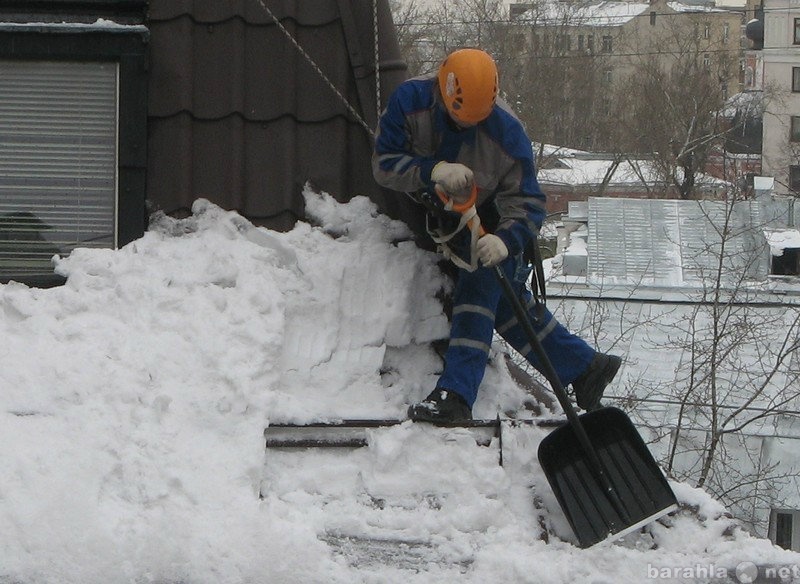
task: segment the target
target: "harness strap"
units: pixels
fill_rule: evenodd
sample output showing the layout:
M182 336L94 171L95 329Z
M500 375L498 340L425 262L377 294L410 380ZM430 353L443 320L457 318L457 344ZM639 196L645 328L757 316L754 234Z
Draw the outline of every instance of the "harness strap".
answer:
M526 249L525 258L533 267L534 273L531 279L531 288L533 299L535 304L534 308L537 320L542 318L546 307L546 297L545 278L542 259L541 252L538 242L538 236L534 238Z
M437 244L439 251L444 257L452 262L459 267L471 272L475 271L478 267L477 247L477 243L483 232L481 227L480 218L474 205L472 205L467 210L463 211L456 229L449 233L445 234L436 234L435 230L428 229L432 239ZM470 246L469 255L470 261L466 262L446 244L465 227L470 230Z

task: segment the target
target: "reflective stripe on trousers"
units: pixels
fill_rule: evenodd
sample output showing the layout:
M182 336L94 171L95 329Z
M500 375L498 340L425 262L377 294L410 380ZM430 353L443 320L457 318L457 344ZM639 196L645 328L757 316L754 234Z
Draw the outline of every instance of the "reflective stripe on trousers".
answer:
M493 268L480 268L473 272L460 269L453 297L454 304L449 344L445 357L445 368L436 386L458 392L472 407L484 375L495 326L499 334L537 369L541 370L538 360L534 354L523 329L517 321L511 305L505 298ZM562 383L566 386L579 376L589 365L595 352L584 340L568 331L545 308L536 319L531 291L524 284L528 271L516 274L522 260L520 256L503 261L502 267L528 311L534 329Z

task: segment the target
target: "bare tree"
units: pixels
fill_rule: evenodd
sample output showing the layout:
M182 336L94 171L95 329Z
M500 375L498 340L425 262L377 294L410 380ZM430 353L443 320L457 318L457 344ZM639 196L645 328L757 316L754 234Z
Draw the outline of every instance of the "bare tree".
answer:
M699 218L708 229L693 241L681 243L692 251L684 256L685 269L696 283L702 283L690 317L683 323L685 334L676 334L659 349L682 354L678 375L679 381L669 399L678 404L668 454L664 461L667 472L678 478L708 489L742 516L755 513L755 505L769 495L765 485L797 476L799 469L767 463L760 456L760 441L754 449L752 438L773 432L779 420L798 415L800 371L796 362L800 345L800 307L796 305L762 305L755 297L753 281L768 272L769 256L754 202L731 200L704 205L698 201ZM737 463L733 463L732 449L738 451Z
M727 52L715 50L710 33L700 33L702 15L690 15L688 21L675 15L658 29L658 45L668 47L663 53L644 49L642 37L628 37L626 47L630 54L630 72L623 83L624 91L617 93L618 116L628 118L616 137L623 152L652 153L663 182L672 186L683 200L695 198L696 177L705 169L709 156L731 130L721 115L727 96L724 90L730 81L737 78L738 54L732 50ZM648 46L652 46L652 40L647 40Z
M536 141L589 150L602 147L610 127L610 85L606 77L608 67L606 56L588 49L580 50L573 44L583 23L569 3L543 4L535 3L524 14L510 23L511 34L506 37L518 53L507 56L505 84L509 99L515 104L519 115ZM554 5L559 11L553 12Z
M401 53L405 59L410 76L416 76L425 70L432 59L431 50L431 44L427 38L428 27L425 14L416 0L390 0L390 9L392 14Z

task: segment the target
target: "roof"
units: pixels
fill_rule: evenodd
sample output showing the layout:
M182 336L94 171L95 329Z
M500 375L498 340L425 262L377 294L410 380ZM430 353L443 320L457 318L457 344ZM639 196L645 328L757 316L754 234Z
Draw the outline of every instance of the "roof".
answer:
M651 4L647 3L605 0L588 4L577 5L558 1L540 3L538 8L526 11L518 17L518 21L530 20L537 23L550 22L561 24L566 16L570 17L571 22L581 26L604 27L620 26L649 10Z
M544 185L594 186L602 184L615 161L614 156L551 146L545 146L542 156L546 162L538 170L538 181ZM640 188L664 183L661 176L652 160L640 159L629 157L619 162L607 184L614 187L633 187ZM723 189L730 187L730 183L703 173L696 176L696 186Z
M575 26L598 27L618 27L624 25L637 17L650 12L654 8L650 2L631 2L611 0L604 0L580 4L554 0L540 3L536 8L521 13L516 20L521 21L527 20L538 24L547 23L561 25L566 23L565 18L569 18L568 24ZM667 2L666 6L673 11L685 13L710 12L722 13L727 11L708 6L682 3L678 2Z
M150 47L147 196L154 208L171 212L189 207L200 196L273 228L290 228L304 213L301 192L307 182L343 201L357 194L370 195L386 214L400 219L391 207L392 199L374 183L370 163L372 147L370 131L376 124L375 34L372 3L333 0L289 1L151 0L149 9ZM382 104L405 74L387 0L379 0L377 40ZM349 112L348 103L366 123L367 129Z
M733 416L726 429L742 424L742 430L724 437L721 446L726 452L711 475L708 488L727 493L744 473L759 477L763 469L780 460L782 469L800 466L798 451L800 395L797 390L800 354L795 348L800 340L800 284L746 279L767 264L752 262L752 258L770 259L763 227L773 226L773 244L800 244L791 227L800 217L788 198L765 197L729 207L725 202L590 198L588 203L570 205L570 213L577 221L588 206L588 247L574 246L576 255L588 253L588 277L552 275L547 284L548 307L565 327L600 350L622 356L623 366L604 396L604 404L625 408L636 422L655 457L666 461L675 445L673 476L696 473L699 445L706 443L711 422ZM727 227L735 234L726 242L726 275L745 276L741 286L715 289L712 261L719 262L719 233L711 224L721 225L721 213L732 211ZM780 498L796 509L800 504L800 493L795 484L774 484ZM728 461L735 463L736 472L719 472ZM680 440L675 444L676 428L680 426ZM758 521L767 522L762 508ZM720 406L712 413L711 399Z
M800 248L800 232L796 229L790 229L768 229L764 230L765 237L773 256L782 256L785 249L794 248Z
M770 257L777 254L776 248L800 247L800 234L791 225L796 225L800 214L788 198L768 198L737 202L731 207L724 201L690 201L591 197L588 202L588 229L586 277L554 277L555 285L569 285L572 295L594 297L601 291L605 295L644 300L671 300L679 302L695 302L704 292L709 278L714 278L720 262L721 232L723 227L730 232L724 243L722 285L732 292L747 289L753 302L767 303L800 302L800 283L790 280L770 280Z

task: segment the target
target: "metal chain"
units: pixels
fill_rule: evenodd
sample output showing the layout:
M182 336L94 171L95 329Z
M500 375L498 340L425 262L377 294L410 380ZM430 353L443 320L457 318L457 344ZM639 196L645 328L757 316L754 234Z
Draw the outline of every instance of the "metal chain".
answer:
M374 139L375 135L374 132L367 123L353 107L344 96L329 79L308 53L303 49L291 34L283 25L272 11L267 6L264 0L256 0L291 43L314 69L333 92L338 96L349 112L354 118L367 132ZM377 82L377 60L376 62L376 84ZM377 24L375 15L374 19Z
M381 95L380 70L379 39L378 8L378 0L373 0L373 14L374 36L374 68L376 92L376 120L379 120L381 115Z

